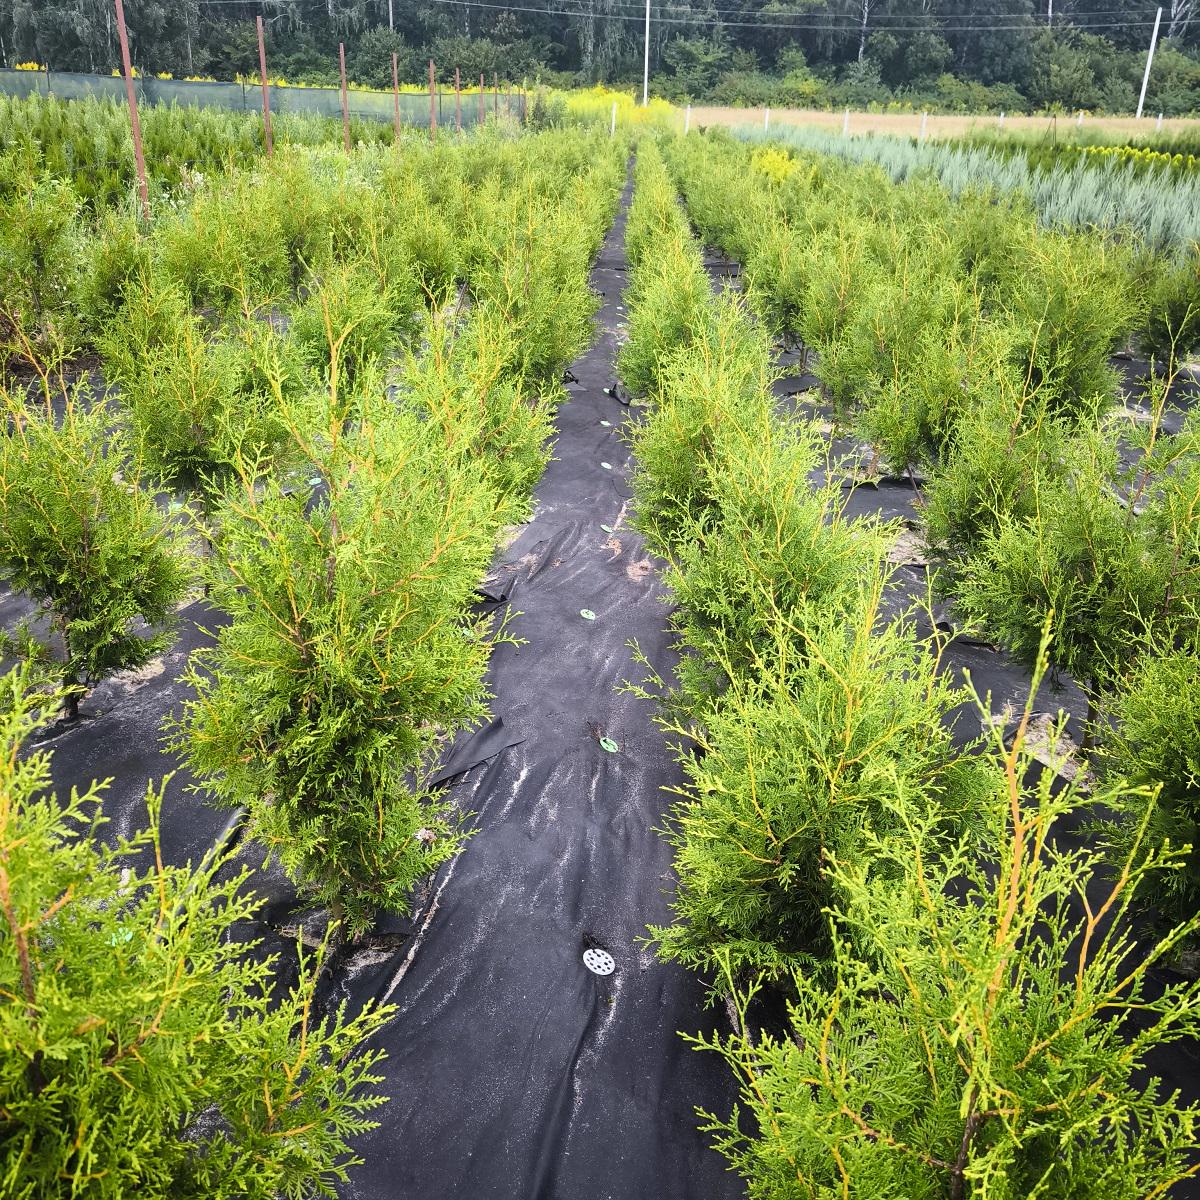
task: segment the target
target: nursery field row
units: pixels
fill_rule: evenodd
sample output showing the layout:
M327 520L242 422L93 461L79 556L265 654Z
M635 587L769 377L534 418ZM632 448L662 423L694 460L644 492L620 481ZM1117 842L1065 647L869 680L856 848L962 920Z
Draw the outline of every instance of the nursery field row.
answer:
M764 142L838 158L852 164L877 164L894 181L932 175L955 197L970 193L993 193L1006 197L1024 197L1045 225L1073 228L1097 229L1133 239L1155 252L1195 258L1195 245L1200 239L1200 177L1194 173L1164 174L1142 171L1122 157L1081 154L1069 163L1047 167L1023 154L1009 154L985 145L948 141L920 141L887 137L846 137L818 129L789 127L772 131L739 130L737 136L753 142Z
M340 1005L319 972L366 951L381 915L408 913L416 886L460 850L466 832L434 781L453 739L487 716L489 656L512 636L478 598L503 527L523 519L545 462L564 369L591 338L595 308L588 271L618 205L626 147L578 132L514 138L489 130L464 142L343 153L293 146L249 170L217 174L146 230L120 209L85 220L62 182L34 179L4 220L5 437L0 443L0 572L14 590L4 601L4 675L0 881L2 987L22 1002L0 1008L5 1194L34 1198L69 1185L88 1195L276 1196L330 1189L356 1160L350 1142L375 1122L381 1053L365 1043L396 1015L387 1004ZM161 709L134 696L131 722L161 783L139 776L89 788L92 739L120 728L122 695L105 677L132 669L175 673ZM268 901L304 929L301 960L263 908ZM249 874L269 850L287 876ZM233 825L207 812L200 797L233 811ZM51 774L79 791L46 795ZM161 723L170 748L152 750ZM181 631L191 655L169 648Z
M728 1062L753 1121L713 1112L706 1126L753 1196L1175 1195L1197 1171L1195 1080L1182 1095L1157 1078L1179 1042L1195 1062L1197 983L1173 972L1196 939L1200 872L1196 850L1200 457L1175 371L1186 328L1146 298L1167 274L1098 236L1043 229L1025 209L969 196L955 200L929 180L886 185L876 170L692 137L640 152L631 225L630 337L620 362L627 384L648 397L648 418L634 431L636 523L667 562L681 665L648 681L687 778L668 830L678 876L673 923L653 931L659 953L703 971L726 1001L734 1031L693 1039ZM1029 681L1007 712L955 668L981 637L1006 647ZM1120 405L1110 355L1139 330L1167 332L1137 407ZM802 338L830 406L779 396L771 337ZM1091 701L1081 755L1066 736L1067 716L1040 718L1038 693L1074 676ZM897 524L863 512L858 495L892 473L918 529L897 557ZM691 226L743 264L744 293L712 292ZM833 461L825 416L844 434L848 462Z
M69 101L53 97L0 95L0 197L14 204L32 181L50 180L68 186L81 206L92 212L131 205L138 183L128 110L122 102L92 97ZM144 107L140 119L152 206L182 204L210 176L253 166L265 152L262 114L172 105ZM272 115L273 143L278 146L342 146L344 136L342 118L276 110ZM397 142L389 111L387 122L350 113L350 139L354 146L383 147ZM484 123L509 122L509 99L488 96ZM399 140L405 146L428 140L428 130L415 130L409 122ZM473 96L465 109L476 124L478 107ZM452 104L444 123L453 134L455 117ZM428 98L424 113L428 124Z

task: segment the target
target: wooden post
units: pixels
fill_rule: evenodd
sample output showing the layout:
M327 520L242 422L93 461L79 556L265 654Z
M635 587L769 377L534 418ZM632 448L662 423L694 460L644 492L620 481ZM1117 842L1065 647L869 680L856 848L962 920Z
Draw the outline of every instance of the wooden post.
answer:
M267 75L263 21L261 15L256 18L262 95L265 147L268 158L273 156L273 136L269 97L269 88Z
M435 62L430 58L429 63L430 120L430 134L431 140L436 138L437 126L437 99L435 79Z
M456 131L461 134L462 128L462 113L460 72L458 66L455 69L455 107Z
M339 43L339 55L341 100L343 120L344 148L348 155L351 150L351 142L348 103L348 94L345 63L345 56L344 43Z
M494 72L493 81L493 87L494 91L493 102L493 112L494 116L498 117L499 110L498 106L499 98L498 75Z
M115 0L119 38L130 116L143 217L148 221L150 217L148 186L136 97L133 82L132 69L122 0Z
M478 116L480 126L484 125L486 120L485 99L485 78L483 73L481 73L479 79Z
M394 131L395 141L399 143L401 136L401 122L398 83L398 69L397 54L393 52L392 57L392 68L394 103Z

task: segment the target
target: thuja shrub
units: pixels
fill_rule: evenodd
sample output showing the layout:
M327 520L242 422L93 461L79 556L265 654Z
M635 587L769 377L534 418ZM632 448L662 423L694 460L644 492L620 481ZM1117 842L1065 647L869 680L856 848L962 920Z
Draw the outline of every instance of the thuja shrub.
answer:
M708 296L702 328L694 340L669 352L656 351L654 402L644 420L632 425L628 437L638 466L633 478L634 520L656 550L666 555L693 533L695 523L705 521L714 503L712 485L720 470L708 471L723 430L731 426L761 431L769 424L772 401L768 346L760 330L751 325L739 301L731 293L718 298ZM640 309L630 312L636 336L657 337L640 324ZM625 349L633 354L638 344L632 339Z
M68 396L60 418L10 395L0 396L0 413L8 426L7 436L0 438L0 572L13 588L26 594L50 620L51 638L41 651L57 661L68 713L76 716L80 700L94 683L111 672L142 666L164 650L171 638L165 629L189 582L178 537L140 484L126 435L114 425L112 415L82 392Z
M961 609L1032 666L1036 661L1044 627L1052 616L1056 622L1050 643L1051 660L1094 694L1109 673L1120 670L1152 627L1170 618L1197 590L1186 574L1172 581L1178 562L1178 548L1153 535L1153 521L1138 518L1117 492L1118 461L1115 438L1098 433L1079 433L1069 442L1063 473L1051 478L1033 478L1031 509L1020 517L1008 512L986 536L962 572L957 595Z
M400 383L402 401L440 426L448 453L465 457L483 474L498 500L497 521L516 521L527 517L532 490L548 463L553 432L552 398L527 392L514 359L511 331L502 313L489 306L475 307L457 326L451 316L436 318L429 327L427 344L419 355L411 352Z
M122 318L109 326L99 341L108 381L118 387L120 404L126 413L141 466L160 486L172 492L197 495L203 503L231 470L239 453L252 458L266 455L282 434L266 391L257 385L250 346L232 330L219 337L190 308L180 289L145 276L131 288Z
M1170 263L1155 262L1148 291L1146 320L1139 337L1140 348L1163 364L1172 364L1193 353L1200 345L1200 250L1193 248L1192 252L1178 262Z
M1015 256L997 294L1005 315L1022 330L1014 360L1035 389L1046 388L1052 405L1069 417L1086 419L1094 410L1096 400L1112 399L1117 379L1109 364L1110 357L1139 322L1139 298L1134 292L1129 253L1094 235L1042 232L1030 237L1024 253Z
M893 472L940 469L951 455L957 426L964 414L992 402L1001 388L1019 388L1014 369L1007 360L1011 341L1005 328L977 322L976 296L960 292L961 303L951 319L916 333L907 351L907 369L881 384L862 406L857 424Z
M80 326L74 303L79 289L83 240L78 198L67 183L45 178L24 181L17 195L5 205L4 221L0 222L0 348L31 363L45 354L62 354L76 347Z
M513 198L505 197L500 212L493 208L480 215L490 218L489 236L481 238L469 279L472 295L501 314L512 330L516 370L534 391L544 391L560 383L563 370L589 342L599 298L587 287L590 245L586 218L564 205L525 194L512 212Z
M685 346L704 328L713 293L698 250L660 157L648 149L640 154L635 172L635 188L628 218L626 244L633 270L626 296L629 310L628 339L618 354L617 367L622 380L634 394L647 394L654 388L663 359Z
M678 877L671 925L651 930L660 955L709 971L720 968L739 980L758 973L777 980L831 952L826 908L839 901L839 881L830 871L833 861L864 863L871 833L883 842L904 836L899 813L935 815L948 826L970 812L977 791L969 765L958 760L944 717L960 697L937 668L936 658L903 621L884 621L880 609L884 578L879 571L836 607L817 605L808 613L779 614L758 641L758 669L744 672L718 654L713 660L729 680L719 699L696 702L685 719L665 718L667 729L696 743L700 753L680 755L687 782L666 826ZM895 865L876 855L880 870L895 874Z
M744 265L747 301L776 337L792 337L801 326L804 317L809 277L809 256L805 239L799 232L779 223L764 229Z
M139 283L152 271L151 240L142 234L139 215L134 210L108 209L99 215L84 242L84 266L77 290L80 318L93 337L103 331L113 329L131 297L137 292Z
M187 677L196 694L187 704L173 739L206 789L222 803L247 806L252 831L274 851L292 879L352 935L370 927L376 909L405 910L413 883L453 854L460 840L439 799L422 783L425 758L446 735L485 715L484 676L493 636L468 610L492 550L496 500L468 456L446 453L441 427L388 399L379 375L363 376L352 395L315 391L286 408L310 486L291 487L247 463L223 494L210 576L213 603L230 616L213 647L194 656Z
M627 296L629 311L628 339L617 355L617 369L627 388L636 395L649 395L653 390L664 360L704 331L712 298L711 287L695 246L689 239L660 242L656 256L637 269Z
M1173 1183L1192 1174L1200 1114L1148 1073L1150 1052L1200 1033L1200 984L1156 985L1148 977L1198 924L1195 916L1155 941L1135 947L1130 930L1130 908L1143 888L1179 862L1177 850L1148 848L1140 835L1115 881L1102 882L1103 864L1095 852L1056 849L1055 832L1094 801L1125 806L1132 799L1121 785L1103 787L1090 798L1035 765L1026 743L1028 707L1011 746L996 731L988 789L977 801L985 832L946 839L937 813L925 815L906 797L885 791L884 835L864 824L858 855L831 854L826 869L841 899L827 919L834 960L830 977L794 972L785 1030L754 1028L749 989L734 989L742 1029L692 1040L697 1047L721 1054L741 1083L741 1102L730 1117L710 1116L706 1126L755 1199L861 1197L907 1200L963 1200L968 1196L1125 1199L1168 1194ZM1083 914L1076 899L1095 895Z
M112 846L94 836L102 823L102 784L59 798L50 789L50 755L21 745L43 717L47 698L32 691L27 668L0 677L0 973L0 1045L1 1174L5 1195L20 1200L60 1195L97 1197L258 1198L330 1194L357 1162L348 1140L375 1125L369 1114L385 1101L375 1089L380 1051L361 1048L389 1015L387 1008L320 1015L315 989L321 956L303 962L297 986L286 991L273 983L274 957L256 956L244 929L261 905L225 853L209 853L196 866L165 867L159 843L160 792L147 791L148 827Z
M951 588L966 564L1006 515L1017 521L1034 512L1037 481L1061 475L1070 432L1048 410L1044 397L1033 397L1016 370L998 363L994 372L983 376L975 405L965 407L952 428L944 466L935 473L922 499L925 540L942 571L943 587Z
M309 294L293 313L290 333L303 361L326 374L329 385L335 389L352 389L360 373L374 363L385 362L415 334L422 305L421 293L410 271L392 275L380 271L368 261L359 259L331 266L326 274L315 281Z
M778 651L780 639L792 638L803 655L814 615L854 620L862 602L862 591L878 580L886 545L886 529L875 523L846 521L841 513L845 493L839 485L814 487L809 476L817 463L816 440L807 426L773 419L768 392L762 399L762 420L751 425L736 408L724 416L712 455L699 467L712 505L684 526L665 581L678 607L671 622L686 652L678 670L682 690L692 705L721 690L727 677L771 673L778 669L763 647Z
M1104 709L1110 723L1097 763L1108 773L1155 791L1144 839L1149 846L1164 844L1189 849L1178 870L1153 876L1138 896L1145 912L1159 927L1189 920L1200 908L1200 717L1195 701L1200 692L1200 645L1194 636L1185 646L1144 656L1108 698ZM1141 804L1127 807L1120 820L1109 825L1112 864L1118 871L1141 834Z

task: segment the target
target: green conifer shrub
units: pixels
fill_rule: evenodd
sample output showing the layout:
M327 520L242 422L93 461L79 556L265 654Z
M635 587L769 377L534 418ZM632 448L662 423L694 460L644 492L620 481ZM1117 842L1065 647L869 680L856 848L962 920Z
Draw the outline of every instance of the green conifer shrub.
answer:
M314 280L310 293L294 312L289 331L303 361L326 374L332 388L346 390L354 388L358 375L373 362L385 362L417 329L421 297L411 272L385 274L368 261L361 259L335 264L320 280Z
M95 682L112 672L142 666L164 650L171 640L169 632L143 633L166 626L189 583L177 535L140 485L127 437L114 423L111 414L81 391L68 397L60 419L7 393L0 398L8 435L0 439L0 573L15 589L28 595L48 618L61 647L59 666L68 713L76 716L80 699Z
M598 299L587 285L590 262L590 240L587 235L587 216L557 201L521 196L518 207L497 220L496 209L479 214L491 218L487 235L477 238L478 248L468 276L473 298L494 308L512 329L515 371L533 390L543 392L561 383L562 371L590 341ZM505 210L513 206L512 198L506 198Z
M1094 412L1097 403L1112 400L1117 379L1109 363L1110 356L1140 321L1140 300L1133 287L1129 253L1093 235L1041 232L1031 236L1023 253L1015 256L1000 289L1000 301L1007 318L1023 331L1014 359L1034 389L1046 387L1053 406L1069 417L1085 420Z
M943 572L942 588L951 590L966 564L1006 515L1017 522L1035 511L1037 481L1053 479L1062 473L1068 432L1048 410L1043 396L1031 396L1015 369L997 364L992 372L981 375L977 403L964 406L960 418L953 424L945 464L935 473L922 497L925 541Z
M134 211L111 209L103 212L97 219L85 241L83 277L77 288L80 318L91 336L113 328L141 279L147 277L151 270L151 242L142 232L138 217Z
M710 506L683 526L665 581L678 607L671 623L686 651L679 668L680 685L693 706L720 690L729 676L747 677L779 667L763 657L766 645L778 650L779 639L796 638L796 653L803 654L815 614L854 621L862 605L862 593L878 581L889 532L875 522L848 522L842 515L845 493L838 483L815 488L809 478L817 462L815 438L806 426L773 418L769 391L762 395L760 421L752 423L747 412L730 409L719 426L714 451L698 466Z
M618 352L617 369L627 388L636 395L648 395L653 389L665 359L702 332L712 293L708 278L690 238L686 241L668 240L659 244L657 254L636 271L630 295L628 339Z
M1194 637L1185 646L1142 657L1106 701L1105 712L1111 723L1101 748L1099 763L1104 770L1137 786L1157 789L1144 839L1150 847L1167 844L1177 849L1191 847L1178 870L1154 875L1140 893L1141 906L1159 928L1191 919L1200 909L1200 712L1195 701L1200 694L1200 647ZM1132 806L1109 826L1115 867L1124 862L1140 832L1140 806Z
M368 929L376 909L404 910L413 883L453 854L460 840L440 802L421 782L425 757L449 733L485 715L484 675L494 634L468 611L492 550L496 499L466 453L447 453L440 426L389 400L377 372L367 371L350 394L317 390L281 405L313 486L295 488L245 462L223 494L211 568L212 602L231 617L213 648L194 655L187 678L194 690L173 741L217 801L248 808L252 832L274 850L291 877L353 935Z
M1006 360L1010 348L1004 336L1007 328L979 324L972 297L964 295L962 308L949 319L916 332L906 354L910 361L902 372L883 382L863 404L857 424L894 473L941 468L951 453L957 426L964 413L991 402L999 389L1016 386L1015 369Z
M631 311L631 338L623 352L645 364L652 362L655 382L652 405L645 419L631 427L628 436L638 467L633 479L635 522L656 550L667 555L702 523L714 503L713 488L724 460L713 462L722 435L739 427L760 432L769 424L771 401L768 346L760 330L751 325L740 302L731 294L707 299L694 340L670 351L662 344L652 314L643 322L641 305L653 307L658 291L643 293ZM646 342L655 348L647 353Z
M410 353L401 384L401 400L440 425L448 452L469 457L484 473L501 506L495 517L502 524L525 519L532 490L547 465L553 431L552 400L540 395L527 395L523 379L514 376L512 334L503 316L490 305L473 309L455 328L450 318L436 319L428 330L428 342L420 356Z
M288 992L273 982L274 957L255 958L243 924L261 907L227 853L212 852L194 867L164 866L159 841L160 792L147 790L149 827L111 846L98 839L103 785L95 784L62 800L50 790L50 755L20 748L54 700L31 689L27 667L0 676L0 1021L0 1111L3 1115L0 1168L4 1194L15 1200L71 1195L106 1200L188 1198L195 1200L272 1200L276 1197L328 1195L358 1161L348 1139L376 1124L369 1115L385 1100L374 1091L381 1052L361 1047L389 1016L389 1009L368 1007L352 1018L344 1007L321 1016L315 991L321 955L302 962L299 982Z
M179 288L145 276L130 288L121 320L112 322L99 340L108 382L117 385L142 468L165 490L198 496L204 509L211 493L232 469L239 452L250 458L265 457L280 439L281 431L266 392L256 377L250 339L271 336L252 327L258 323L252 318L245 323L246 337L213 335L200 317L193 313Z
M664 360L703 332L712 294L710 282L660 155L650 144L640 152L634 172L635 188L627 222L626 248L632 267L631 283L627 293L629 324L627 340L618 353L617 366L621 379L634 394L648 395L655 386Z
M42 359L59 360L78 347L79 321L74 304L80 285L83 238L79 217L79 201L69 185L56 179L25 179L17 195L5 204L4 220L0 222L0 348L8 355L15 355L35 370Z
M730 1116L706 1114L706 1126L755 1199L965 1200L966 1196L1122 1200L1167 1195L1173 1182L1192 1174L1200 1113L1146 1073L1149 1051L1195 1036L1200 1025L1200 984L1158 986L1147 977L1198 925L1195 915L1156 942L1135 948L1128 917L1140 889L1178 861L1178 851L1146 847L1140 836L1115 881L1101 883L1102 862L1095 852L1055 849L1055 831L1090 803L1073 785L1059 791L1053 770L1037 770L1025 742L1031 711L1028 707L1011 748L996 731L989 786L979 808L986 830L946 839L937 814L922 814L906 796L884 793L886 836L864 826L858 855L831 856L826 868L841 901L827 916L834 957L831 978L795 971L784 1031L755 1029L748 1002L754 987L734 991L740 1030L689 1040L724 1057L741 1084L741 1103ZM1129 803L1119 784L1095 794L1099 803ZM1083 914L1075 901L1086 893L1094 897Z
M1052 617L1057 623L1049 646L1053 665L1068 672L1095 697L1107 677L1120 672L1152 631L1163 637L1179 615L1186 623L1200 594L1194 570L1180 570L1180 557L1188 542L1195 544L1200 519L1193 513L1190 525L1177 530L1185 545L1155 535L1155 519L1138 516L1117 490L1118 464L1116 440L1111 434L1078 432L1070 441L1061 475L1031 479L1032 501L1029 511L1019 517L1010 510L984 538L962 572L957 597L958 605L1018 656L1034 665L1042 639L1041 630ZM1151 504L1167 504L1178 481L1170 478L1164 495L1151 497ZM1200 472L1194 472L1192 493L1200 495Z
M1162 363L1169 364L1182 360L1200 348L1200 249L1193 247L1191 253L1176 262L1168 264L1155 261L1147 298L1147 318L1139 339L1141 349Z
M665 717L662 724L680 737L694 740L701 753L679 755L687 780L666 827L679 880L672 900L673 924L651 930L660 955L708 971L722 965L736 979L750 972L780 978L830 952L825 910L836 899L837 885L828 868L833 860L860 862L870 834L884 841L904 831L896 810L936 814L947 821L967 816L974 798L971 772L953 749L944 717L960 696L937 670L936 655L913 635L906 622L884 620L880 608L885 576L878 572L835 606L815 603L809 611L775 614L773 626L758 638L753 671L717 654L712 660L729 682L717 699L697 697L685 718Z
M778 224L764 229L744 267L747 300L751 308L760 315L773 335L782 338L793 337L804 320L808 280L808 255L803 237L786 225Z

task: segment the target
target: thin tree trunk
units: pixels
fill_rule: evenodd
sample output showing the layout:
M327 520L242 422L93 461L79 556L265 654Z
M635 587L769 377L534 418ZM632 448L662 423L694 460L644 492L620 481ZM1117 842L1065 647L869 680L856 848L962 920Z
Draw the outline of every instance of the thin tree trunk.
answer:
M973 1087L969 1099L967 1116L958 1154L952 1168L948 1195L950 1200L965 1200L965 1171L972 1142L982 1121L982 1116L976 1110L978 1091Z

